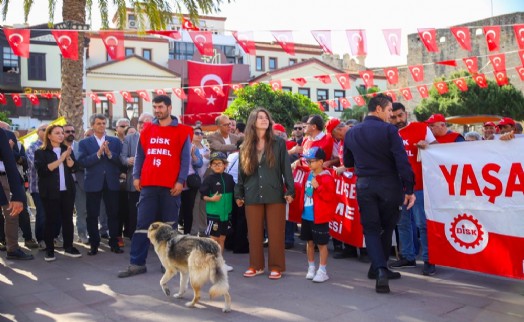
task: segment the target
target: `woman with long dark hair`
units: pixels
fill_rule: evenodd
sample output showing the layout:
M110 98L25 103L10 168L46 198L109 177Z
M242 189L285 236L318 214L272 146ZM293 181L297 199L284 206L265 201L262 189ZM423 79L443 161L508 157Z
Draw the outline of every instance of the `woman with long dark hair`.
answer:
M75 194L75 185L72 173L76 168L76 162L71 146L67 146L63 143L64 139L64 132L62 126L58 125L51 125L46 128L43 143L40 149L35 151L35 165L38 175L38 185L45 213L44 239L46 246L46 254L44 259L49 262L55 260L54 251L54 228L59 219L62 223L62 231L64 251L64 255L72 257L81 257L80 253L73 245L73 237L74 231L73 218L73 214Z
M263 249L264 229L264 223L268 233L269 244L268 259L268 267L270 271L269 279L281 279L281 273L285 271L285 246L284 242L285 230L285 203L291 203L294 197L294 185L289 158L284 140L273 135L272 127L274 123L268 111L263 108L256 108L249 116L246 126L244 142L240 149L238 182L235 188L235 196L237 204L240 207L245 204L248 233L250 257L249 269L244 273L244 277L252 277L264 273L265 262Z

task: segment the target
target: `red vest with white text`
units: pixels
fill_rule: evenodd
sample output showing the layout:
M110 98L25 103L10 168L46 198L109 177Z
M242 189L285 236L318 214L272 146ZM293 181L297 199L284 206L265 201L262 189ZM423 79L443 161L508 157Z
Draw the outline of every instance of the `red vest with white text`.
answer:
M445 134L446 135L440 136L435 136L435 137L439 144L440 143L454 143L456 140L460 135L459 133L450 131Z
M427 127L426 123L418 122L412 122L405 127L399 130L399 134L403 140L405 150L408 156L408 160L411 165L415 175L415 183L414 190L423 190L422 167L420 160L418 162L418 147L415 145L420 141L426 139Z
M333 147L333 142L334 144L333 138L329 135L325 135L319 140L314 141L310 139L304 139L303 143L302 144L303 150L302 154L304 154L310 149L314 147L318 147L323 149L326 155L326 157L325 161L327 161L331 160ZM304 162L302 162L303 167L308 165Z

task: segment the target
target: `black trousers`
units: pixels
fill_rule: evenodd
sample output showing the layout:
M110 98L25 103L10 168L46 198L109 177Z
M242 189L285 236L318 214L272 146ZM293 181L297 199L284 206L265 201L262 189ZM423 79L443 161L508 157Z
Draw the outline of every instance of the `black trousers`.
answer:
M136 229L137 221L137 206L140 194L140 192L136 191L132 191L128 192L128 207L129 211L128 218L128 226L126 230L124 232L124 236L129 238L133 238L132 237Z
M184 234L189 234L191 231L193 220L193 211L195 200L198 190L197 188L191 188L182 191L181 196L181 205L179 215L180 219L182 219L183 223L184 230Z
M103 198L107 216L109 233L110 237L109 244L111 247L119 245L116 237L119 236L118 232L119 228L118 223L118 213L119 191L112 191L107 188L107 184L105 182L103 190L96 192L86 192L86 203L87 217L86 219L87 229L89 236L89 240L91 247L98 247L100 243L100 236L98 226L98 220L100 212L101 200Z
M359 177L357 180L357 197L368 255L372 263L372 269L386 268L392 241L392 233L399 219L404 194L402 188L401 183L399 178L395 176L387 177Z
M56 235L56 223L61 222L62 229L63 245L64 249L67 249L73 246L73 242L74 228L73 219L74 201L75 195L67 191L61 191L59 199L55 199L41 198L44 207L46 218L45 217L44 235L44 239L47 251L54 251L54 239Z

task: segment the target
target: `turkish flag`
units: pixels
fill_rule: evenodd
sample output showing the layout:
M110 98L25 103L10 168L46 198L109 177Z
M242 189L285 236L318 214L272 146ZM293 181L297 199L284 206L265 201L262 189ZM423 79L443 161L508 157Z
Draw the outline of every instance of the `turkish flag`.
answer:
M303 86L307 83L307 80L305 78L299 77L301 78L291 78L291 80L297 84L302 87Z
M495 78L496 81L499 86L507 85L509 84L506 72L505 70L501 71L496 71L494 72Z
M181 88L173 88L173 91L177 97L178 97L182 100L186 99L187 97L183 89Z
M346 30L346 33L350 48L351 52L353 56L367 56L367 45L366 34L365 30L361 29L353 29L351 30Z
M221 97L225 96L224 92L223 91L222 86L217 84L218 85L215 85L211 86L212 90L219 96Z
M386 92L385 90L385 95L389 96L392 100L394 102L398 101L397 100L397 98L394 92L389 90L387 90Z
M208 31L188 31L189 34L200 54L206 56L212 56L214 55L213 46L212 36L212 32Z
M96 93L92 92L89 95L89 97L93 100L95 104L97 104L101 102L99 97Z
M462 91L464 92L468 90L468 87L466 82L464 78L453 79L454 84Z
M391 55L395 55L400 56L401 46L401 29L384 29L382 30Z
M338 104L337 105L337 101L333 99L327 101L330 107L335 108L336 108Z
M485 35L489 51L498 51L499 49L500 35L500 26L485 26L483 28Z
M523 66L524 66L524 50L520 50L519 52L518 50L518 54Z
M116 98L113 92L108 92L104 94L108 101L112 103L112 104L116 104Z
M400 90L400 91L404 98L405 99L409 101L410 100L413 98L412 95L412 94L409 88L404 88Z
M229 64L225 65L200 63L192 61L188 61L188 85L194 90L188 92L188 97L185 114L210 113L221 113L226 109L229 95L230 86L225 84L230 84L232 75L233 65ZM217 91L213 90L213 86L218 86L224 94L223 96L217 95ZM197 90L201 90L203 95L198 95Z
M421 86L417 86L417 91L418 89L419 93L422 98L426 98L430 95L428 95L428 90L426 85L419 85Z
M243 85L239 83L240 84L232 84L231 87L234 91L236 91L243 88Z
M329 84L331 83L331 79L329 75L318 75L316 76L313 77L317 79L324 84Z
M165 90L163 89L155 89L155 93L158 95L167 95Z
M468 27L451 27L450 29L458 43L464 50L471 51L472 47L471 46L471 38L470 31Z
M131 103L134 101L133 98L128 91L120 91L120 93L123 97L126 102Z
M106 48L107 52L111 59L116 60L121 60L125 59L124 37L124 33L121 31L98 31Z
M12 50L15 55L20 57L29 58L30 29L14 29L4 28L4 32L7 40Z
M40 102L37 96L38 95L32 94L28 94L27 97L30 101L32 105L40 105Z
M149 93L145 90L137 90L136 92L139 96L140 97L146 101L148 102L152 101L150 99Z
M7 104L6 96L2 93L0 93L0 104L5 105Z
M280 80L273 80L269 82L270 85L273 91L277 91L282 90L282 84Z
M184 17L182 17L182 29L196 31L198 31L201 30L197 27L189 20Z
M272 31L272 34L276 40L285 52L292 56L296 55L295 54L295 51L293 37L292 31Z
M339 98L340 103L341 103L343 108L346 109L351 107L351 105L348 99L344 97L340 97L342 98Z
M473 76L474 81L476 82L479 87L483 88L487 88L488 86L487 80L484 74L477 74Z
M475 56L471 56L473 57L463 58L463 60L468 70L471 74L473 74L477 73L478 69L478 58Z
M354 96L353 99L355 100L356 104L360 106L364 106L366 102L365 101L362 97L363 96Z
M412 66L408 66L408 67L415 82L420 82L424 80L424 69L423 65L416 65Z
M520 49L524 49L524 24L516 24L512 27L514 28L515 37L517 41L518 45Z
M12 94L12 99L15 105L15 106L20 107L22 106L22 100L20 94Z
M369 70L365 70L367 71L359 71L359 73L366 87L366 88L370 88L374 86L374 80L373 82L374 76L374 75L373 71Z
M181 33L179 31L175 30L150 30L146 31L147 34L151 34L158 35L170 38L176 40L180 40L182 37Z
M523 82L524 80L524 66L519 66L521 67L517 67L515 68L520 77Z
M256 55L256 48L254 40L253 32L249 31L240 32L234 31L233 36L236 40L239 46L243 49L246 54L252 55Z
M336 73L335 76L341 86L341 87L343 90L347 90L351 88L350 82L349 75L345 73Z
M318 106L321 111L325 111L324 107L322 102L317 102Z
M420 39L423 43L428 51L429 52L438 52L438 48L436 40L436 30L433 28L418 28L418 31Z
M206 94L204 88L200 87L194 87L196 88L192 88L193 92L194 93L202 99L206 99Z
M321 31L317 30L315 31L311 31L312 34L315 39L322 48L325 53L329 54L333 54L332 50L331 31L329 30L325 30Z
M399 77L398 73L398 69L394 67L390 68L384 68L384 73L387 80L389 84L394 85L398 83L398 77Z
M443 65L456 67L457 65L456 61L454 60L447 60L443 61L439 61L435 63L438 64Z
M50 30L64 58L74 60L78 60L78 31L56 30Z
M494 71L497 72L506 71L505 56L504 52L499 54L488 55L490 61L493 66Z
M448 86L446 82L444 81L440 81L442 82L436 82L434 83L434 87L436 88L440 95L442 95L448 92Z

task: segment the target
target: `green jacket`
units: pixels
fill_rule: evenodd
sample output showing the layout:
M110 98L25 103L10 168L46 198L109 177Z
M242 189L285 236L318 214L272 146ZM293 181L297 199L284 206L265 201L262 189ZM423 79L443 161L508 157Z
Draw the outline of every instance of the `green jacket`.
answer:
M294 188L294 184L289 157L284 139L276 137L276 141L271 145L275 156L276 163L274 168L269 168L264 155L263 155L260 163L255 173L249 176L244 173L241 166L241 160L239 159L238 181L235 187L235 199L243 199L246 205L255 204L264 204L285 203L284 195L289 195L294 197L295 193Z
M218 219L223 222L228 221L231 214L232 209L234 185L235 184L232 176L227 173L217 174L218 173L213 173L205 178L199 189L202 197L207 196L211 197L217 192L222 195L220 200L215 202L209 201L206 202L206 210L207 216L216 219Z

